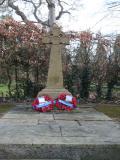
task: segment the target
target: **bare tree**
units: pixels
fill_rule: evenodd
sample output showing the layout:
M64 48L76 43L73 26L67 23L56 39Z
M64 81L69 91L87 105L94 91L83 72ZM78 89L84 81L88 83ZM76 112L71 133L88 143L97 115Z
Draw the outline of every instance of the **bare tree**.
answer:
M13 10L17 15L21 17L21 18L26 24L29 20L30 21L26 15L26 10L25 12L21 9L21 5L22 6L24 5L31 7L35 21L36 22L41 23L43 25L50 27L55 23L55 20L59 20L62 16L62 15L68 13L66 14L70 14L69 10L70 8L71 10L71 6L69 1L69 4L65 2L65 0L64 1L60 0L1 0L0 3L1 6L5 6L4 5ZM45 6L47 6L48 17L44 20L41 18L40 13L42 14L46 14L44 13L43 12L43 8L41 8ZM66 5L70 6L69 9L65 9L64 5ZM55 13L57 7L57 16ZM75 1L73 0L73 4ZM44 11L45 13L45 10Z
M80 38L80 45L77 52L75 60L78 67L77 66L79 73L78 72L79 76L79 82L80 88L79 86L79 91L81 98L88 98L89 94L89 90L91 81L91 68L90 59L92 55L93 42L92 37L92 33L89 31L83 31L82 33L81 31Z
M109 60L107 66L107 94L106 98L109 100L113 99L112 98L112 92L114 88L115 84L116 86L118 82L119 84L120 78L120 35L117 35L116 39L113 46L113 52L111 52L111 54L109 56Z
M94 58L93 71L93 78L96 84L96 89L97 97L100 98L102 94L102 86L106 79L107 62L108 47L109 45L107 39L104 38L101 34L102 33L98 33L96 37L97 39L97 43L96 54Z

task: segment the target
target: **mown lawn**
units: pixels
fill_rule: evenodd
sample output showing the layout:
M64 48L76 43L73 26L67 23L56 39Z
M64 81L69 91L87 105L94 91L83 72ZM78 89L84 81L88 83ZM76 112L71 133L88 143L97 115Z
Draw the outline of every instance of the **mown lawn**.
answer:
M97 111L102 112L112 118L114 118L118 120L120 120L120 105L104 104L98 104L95 108Z
M4 113L7 112L14 107L16 107L12 104L0 104L0 113Z

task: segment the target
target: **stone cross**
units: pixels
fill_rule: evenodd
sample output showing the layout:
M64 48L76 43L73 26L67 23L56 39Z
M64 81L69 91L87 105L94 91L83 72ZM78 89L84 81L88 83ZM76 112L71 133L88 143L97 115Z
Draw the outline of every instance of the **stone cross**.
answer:
M45 44L51 44L51 50L49 66L47 82L47 87L40 92L39 92L38 96L43 95L41 94L46 94L50 95L54 97L59 96L57 95L61 93L59 92L68 92L63 86L63 80L62 63L62 59L61 54L63 45L65 45L69 44L69 40L61 30L55 23L53 26L53 28L49 34L45 36L44 35L43 42Z

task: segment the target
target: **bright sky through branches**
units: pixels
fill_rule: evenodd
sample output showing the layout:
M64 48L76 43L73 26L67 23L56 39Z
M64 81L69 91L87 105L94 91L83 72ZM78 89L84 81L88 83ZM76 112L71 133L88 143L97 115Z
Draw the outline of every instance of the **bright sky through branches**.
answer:
M109 7L105 4L109 1L107 0L82 0L83 7L79 8L75 11L74 10L71 17L65 15L60 21L64 27L65 30L71 30L78 31L85 30L89 29L94 32L100 31L105 34L110 33L120 33L120 18L118 18L118 16L120 13L112 12L112 11L110 12L107 7ZM109 0L110 3L111 0Z
M81 31L90 29L93 32L97 32L99 31L104 34L108 34L112 33L117 34L115 33L120 33L120 15L119 17L120 11L116 12L110 11L108 10L108 6L105 4L108 2L115 1L113 0L74 0L75 3L73 7L75 9L71 11L71 15L67 14L64 14L62 18L58 21L58 25L59 24L63 27L64 31ZM22 5L20 3L16 3L16 5L18 5L21 10L25 12L28 18L29 19L34 21L33 15L31 14L30 14L32 10L32 6L29 4L27 9ZM39 13L40 17L45 20L48 14L47 8L48 7L44 5L41 9L41 13ZM62 0L66 3L64 3L64 7L67 9L72 6L73 0ZM14 14L13 13L13 17L17 20L21 20L22 19L18 16ZM57 14L58 7L56 10L56 16ZM68 6L66 5L67 3L71 5Z

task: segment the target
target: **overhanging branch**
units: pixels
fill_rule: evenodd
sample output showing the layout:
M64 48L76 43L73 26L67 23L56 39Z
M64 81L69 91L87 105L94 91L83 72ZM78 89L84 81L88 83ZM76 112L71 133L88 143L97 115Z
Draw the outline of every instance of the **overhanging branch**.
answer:
M48 8L50 8L54 7L55 9L55 5L53 1L54 0L46 0L47 4L48 4Z
M120 6L120 2L118 1L110 3L108 3L108 5L109 7L107 8L111 8L109 9L114 8Z
M58 0L58 3L60 7L60 11L57 17L56 16L56 20L60 19L62 15L68 13L66 14L70 14L70 12L68 11L64 11L64 9L62 3L61 2L63 1Z
M20 10L18 6L15 6L11 0L8 0L8 6L12 8L14 11L15 9L16 14L20 16L25 23L27 23L29 21L24 13L21 11Z
M2 2L0 2L0 5L4 5L2 4L6 1L4 0L2 0Z
M34 9L33 14L38 23L42 23L40 24L48 26L48 21L43 21L38 17L37 12L39 8L42 4L42 0L39 0L39 3L37 4L32 1L34 0L24 0L22 1L28 2L32 4Z

